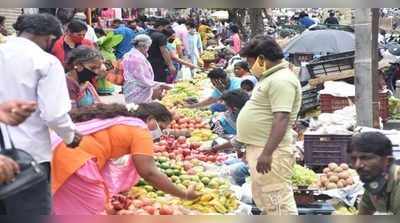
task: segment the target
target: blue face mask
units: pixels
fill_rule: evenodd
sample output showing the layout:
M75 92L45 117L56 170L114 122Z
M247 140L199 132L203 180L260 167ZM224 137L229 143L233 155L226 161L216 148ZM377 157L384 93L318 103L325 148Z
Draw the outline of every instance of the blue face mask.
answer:
M153 140L159 139L162 135L162 131L157 121L156 122L157 128L154 130L152 130L150 131L152 136Z

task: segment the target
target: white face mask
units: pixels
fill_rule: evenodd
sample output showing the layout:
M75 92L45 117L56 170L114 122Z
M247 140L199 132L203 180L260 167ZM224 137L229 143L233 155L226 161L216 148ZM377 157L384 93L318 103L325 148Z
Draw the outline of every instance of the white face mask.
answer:
M152 136L153 140L159 139L162 135L162 131L160 127L159 126L158 122L156 121L157 128L154 130L152 130L150 131Z

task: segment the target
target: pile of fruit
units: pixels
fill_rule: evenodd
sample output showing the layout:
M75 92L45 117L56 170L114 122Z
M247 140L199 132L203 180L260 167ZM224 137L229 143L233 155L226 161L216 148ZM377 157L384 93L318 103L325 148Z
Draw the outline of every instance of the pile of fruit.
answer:
M353 176L355 175L355 171L350 169L348 165L344 163L339 165L335 163L330 163L327 167L323 169L323 173L315 184L314 186L316 186L322 190L328 190L342 188L353 185L354 181Z
M397 120L400 119L400 99L394 97L390 97L389 100L389 111L391 115L391 119Z
M182 161L184 160L193 161L196 166L198 160L205 162L215 163L219 163L223 162L226 158L226 156L222 154L203 154L200 150L201 144L197 142L188 143L186 137L182 136L176 138L173 136L162 136L160 142L154 144L154 151L157 156L162 156L177 160L178 161Z
M111 215L195 215L199 214L198 212L186 209L181 206L177 205L169 205L162 201L157 201L153 199L150 199L142 195L130 195L135 193L128 192L128 195L119 194L115 195L111 198L111 205L108 209L107 213Z
M318 179L318 177L316 173L310 169L307 168L297 164L294 166L292 178L291 179L294 186L303 187L301 186L307 187L311 185L317 181Z
M190 98L195 98L199 97L199 92L202 92L201 91L200 87L189 82L184 81L186 82L180 82L175 84L174 88L173 88L167 92L165 96L162 98L161 103L162 103L169 108L171 108L177 105L177 104L181 104L185 99Z
M187 208L191 209L196 210L203 213L213 213L226 214L235 211L239 206L239 202L235 196L232 191L226 190L210 190L206 188L204 191L205 193L201 197L194 201L180 201L180 204Z
M198 120L198 118L205 119L210 119L212 112L209 110L192 109L188 108L177 108L174 110L170 112L174 112L179 116L183 116L183 118L194 118ZM177 117L180 118L182 117Z
M210 127L207 123L203 123L203 119L197 115L196 119L195 117L187 118L185 116L181 115L177 115L173 113L173 120L169 126L168 125L167 130L171 135L180 136L187 136L191 134L194 130L205 129L210 129Z
M202 213L216 213L225 214L233 211L237 209L239 205L239 201L238 200L230 189L229 181L221 179L215 174L210 172L206 172L204 168L199 161L177 161L160 156L162 157L156 157L156 164L162 172L163 172L168 176L170 180L180 188L184 190L188 189L193 184L197 191L203 195L194 201L184 201L177 198L173 198L156 189L148 184L144 180L140 180L139 183L128 192L128 197L131 197L142 200L150 201L153 203L160 203L168 206L166 207L185 207L186 209L198 211ZM144 209L147 211L151 209L150 214L157 213L158 209L148 207ZM140 203L134 207L140 207L142 208L148 206L136 201L132 201L131 203ZM125 204L121 206L124 208L130 204Z
M205 61L212 61L216 60L216 52L212 50L206 50L201 54L200 58Z
M191 142L204 142L213 140L217 138L218 136L211 131L213 130L207 129L202 129L200 130L194 130L191 134L191 138L188 140Z

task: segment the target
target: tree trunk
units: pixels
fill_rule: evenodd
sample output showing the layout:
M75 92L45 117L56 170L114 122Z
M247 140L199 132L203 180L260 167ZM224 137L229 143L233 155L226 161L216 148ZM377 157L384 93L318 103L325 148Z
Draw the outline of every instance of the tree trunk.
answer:
M263 13L263 9L261 8L250 8L248 12L249 14L250 19L250 23L251 37L253 37L258 34L263 34L264 32L264 25L262 13Z

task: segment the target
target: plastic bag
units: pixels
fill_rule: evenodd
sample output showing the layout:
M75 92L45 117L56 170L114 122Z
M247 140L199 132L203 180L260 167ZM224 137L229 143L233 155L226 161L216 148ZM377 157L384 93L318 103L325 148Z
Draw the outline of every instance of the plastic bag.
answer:
M191 80L192 78L191 70L190 68L186 66L182 66L181 70L182 74L182 80Z

